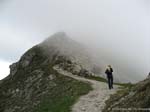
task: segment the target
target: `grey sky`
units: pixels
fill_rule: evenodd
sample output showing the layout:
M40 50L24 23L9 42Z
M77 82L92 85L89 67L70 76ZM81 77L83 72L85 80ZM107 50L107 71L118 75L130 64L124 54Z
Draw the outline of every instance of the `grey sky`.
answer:
M19 58L27 49L43 40L47 37L58 31L64 31L68 33L73 39L85 44L90 48L94 50L96 55L102 57L99 59L105 60L105 62L109 63L120 69L122 68L122 72L129 71L135 71L138 75L147 75L147 72L150 71L150 31L149 33L150 25L150 4L149 0L90 0L1 0L0 4L0 59L3 60L13 62L18 60Z

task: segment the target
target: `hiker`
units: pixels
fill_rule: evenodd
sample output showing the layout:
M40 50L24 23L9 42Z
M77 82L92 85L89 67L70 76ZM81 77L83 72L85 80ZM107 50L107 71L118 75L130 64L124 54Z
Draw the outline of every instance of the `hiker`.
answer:
M109 89L113 89L113 75L112 72L113 74L113 70L111 66L112 65L108 65L106 71L105 72L107 76Z
M150 78L150 73L149 71L147 79L148 78Z

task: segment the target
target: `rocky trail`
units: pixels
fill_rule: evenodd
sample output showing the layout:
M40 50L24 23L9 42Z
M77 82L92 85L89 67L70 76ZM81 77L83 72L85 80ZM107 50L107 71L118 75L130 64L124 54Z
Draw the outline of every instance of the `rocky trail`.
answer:
M91 83L91 84L93 88L93 90L91 91L86 95L80 97L78 101L74 104L72 108L72 112L101 112L103 109L105 105L105 101L109 98L111 94L113 94L118 90L118 86L114 85L114 89L110 90L108 89L108 85L106 83L93 80L88 79L74 75L73 75L70 73L66 71L60 69L56 67L55 66L55 70L56 70L60 73L66 76L68 76L74 78L74 79L82 81Z

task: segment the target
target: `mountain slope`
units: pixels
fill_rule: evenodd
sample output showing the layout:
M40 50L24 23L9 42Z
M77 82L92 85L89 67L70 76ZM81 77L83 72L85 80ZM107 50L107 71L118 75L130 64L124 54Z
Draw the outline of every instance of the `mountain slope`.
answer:
M68 77L61 74L52 68L57 65L58 66L64 69L65 69L66 66L67 68L70 72L77 73L77 75L87 72L86 76L90 74L90 72L76 61L72 60L69 56L66 55L61 52L62 50L57 49L55 46L57 42L54 44L54 42L45 44L48 41L44 41L44 42L36 46L35 46L26 52L17 63L12 64L10 67L10 75L1 82L0 87L0 112L66 112L70 111L70 107L78 98L80 96L87 93L92 89L89 83L84 83ZM56 37L61 34L56 35L55 33Z
M146 109L150 108L150 93L149 95L150 91L150 78L148 78L136 84L130 88L125 89L120 91L117 92L119 93L112 95L112 97L107 102L107 106L105 107L104 112L112 112L113 109L118 109L116 108L120 109L118 108L126 109L130 108L132 112L133 111L135 110L133 109L137 109L137 111L140 111L140 108L142 112L142 109Z

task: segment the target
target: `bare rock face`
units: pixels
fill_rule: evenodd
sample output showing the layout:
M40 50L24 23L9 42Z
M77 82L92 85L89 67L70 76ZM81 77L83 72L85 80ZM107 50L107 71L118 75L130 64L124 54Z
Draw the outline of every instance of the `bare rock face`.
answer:
M10 74L13 76L15 73L16 75L17 69L18 64L16 63L14 63L8 67L10 67Z
M87 76L91 76L94 74L92 72L85 68L84 69L84 65L83 67L82 64L76 62L71 60L71 59L65 56L60 56L56 58L55 62L55 66L57 66L59 68L72 73L72 74L81 76L85 77Z
M36 55L35 51L29 51L29 52L25 54L22 56L19 64L21 64L19 65L23 67L23 68L28 66L32 61L33 57Z

